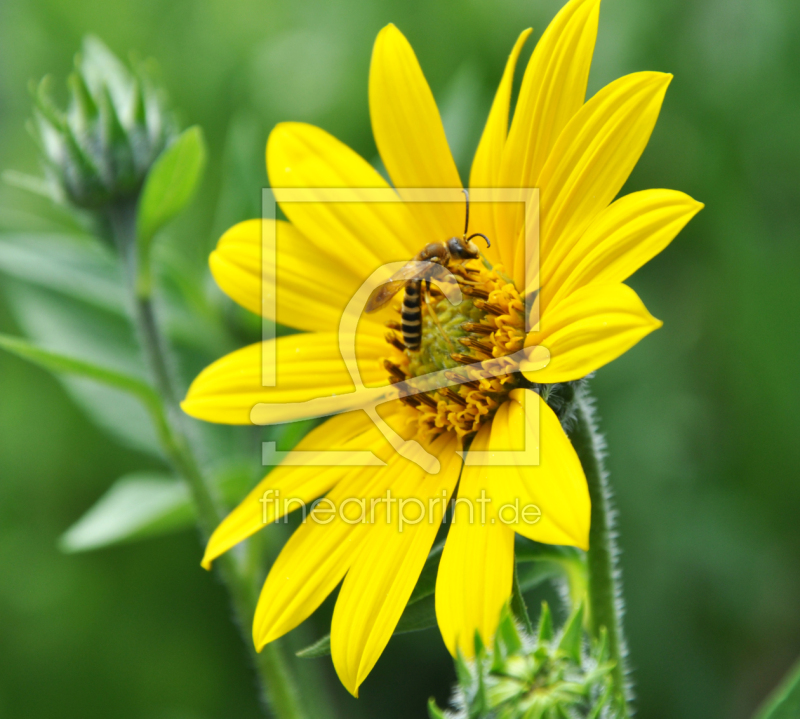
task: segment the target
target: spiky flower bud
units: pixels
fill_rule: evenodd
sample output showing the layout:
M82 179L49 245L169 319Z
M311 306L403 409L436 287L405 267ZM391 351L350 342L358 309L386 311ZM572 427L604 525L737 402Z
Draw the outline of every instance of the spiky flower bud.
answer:
M574 611L561 631L554 635L551 614L544 603L536 637L532 636L519 627L508 609L504 609L496 634L493 649L487 649L476 634L475 659L467 662L461 654L456 659L458 682L452 700L453 709L442 711L432 699L429 706L430 719L613 719L620 715L613 701L611 673L614 664L608 660L605 640L592 645L584 640L582 604Z
M40 148L52 194L82 208L96 209L136 196L151 165L178 133L174 118L167 108L163 91L152 81L152 74L144 63L139 63L130 71L99 39L87 37L75 62L75 70L68 79L69 101L66 111L61 110L52 99L50 78L45 78L32 90L34 98L34 117L29 127Z

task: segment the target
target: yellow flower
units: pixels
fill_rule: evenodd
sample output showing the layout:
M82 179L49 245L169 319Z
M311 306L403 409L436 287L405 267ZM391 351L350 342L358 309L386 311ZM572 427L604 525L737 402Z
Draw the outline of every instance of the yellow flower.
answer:
M363 410L336 415L308 434L298 450L371 450L386 464L367 467L278 466L217 528L207 547L203 566L283 514L285 506L264 502L265 492L310 502L325 494L337 507L348 498L416 498L432 510L430 518L402 529L384 519L392 504L379 502L375 521L359 522L343 511L324 522L306 521L290 538L266 579L254 620L254 641L259 649L301 623L344 579L332 619L332 659L343 683L354 695L384 650L407 603L440 526L444 497L479 498L484 489L495 507L517 498L542 512L536 523L489 520L459 521L466 508L459 504L444 547L436 585L436 616L447 648L471 655L476 630L488 643L512 588L515 531L538 542L588 547L590 504L583 470L556 414L535 390L539 386L578 380L619 356L659 325L624 280L666 246L702 205L684 194L666 189L637 192L613 201L647 144L671 76L654 72L633 73L612 83L584 102L596 34L600 0L570 0L545 31L527 66L510 128L509 109L515 64L530 30L523 32L512 50L471 168L470 187L539 187L538 326L526 336L523 316L526 270L523 253L524 217L517 204L472 203L472 227L493 240L485 259L456 265L466 298L457 309L436 298L424 314L422 347L416 353L403 348L394 306L360 318L356 345L360 372L367 387L512 353L525 345L544 345L552 357L544 369L483 379L384 404L380 414L399 434L416 439L441 462L439 472L430 474L393 450ZM385 263L412 259L424 245L462 234L464 205L425 203L340 204L281 202L283 188L390 188L365 160L321 129L291 122L276 127L269 137L266 159L270 182L289 222L277 221L277 277L267 290L277 292L276 322L306 331L276 339L277 387L261 386L262 344L240 349L209 367L195 380L182 407L189 415L216 423L248 424L256 403L276 405L267 418L275 423L302 418L301 401L353 392L354 384L340 354L337 330L344 308L371 272ZM401 196L404 188L462 188L435 103L410 44L391 24L377 35L370 72L369 95L373 131L383 164ZM221 239L209 262L218 284L236 301L256 313L262 312L261 219L233 226ZM512 467L462 466L461 447L471 452L519 449L514 438L523 435L527 417L538 417L539 465Z

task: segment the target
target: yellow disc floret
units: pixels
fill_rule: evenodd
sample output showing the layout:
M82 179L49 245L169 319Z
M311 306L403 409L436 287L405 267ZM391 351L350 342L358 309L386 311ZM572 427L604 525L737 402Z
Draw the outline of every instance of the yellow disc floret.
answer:
M417 435L422 439L430 439L444 431L454 432L461 438L473 435L486 420L490 419L511 390L518 386L521 378L514 361L505 358L523 348L525 336L524 301L511 281L504 275L502 266L497 265L490 269L477 260L449 267L458 279L463 298L460 304L454 305L433 288L429 304L423 301L421 346L417 351L410 351L402 345L398 323L391 323L387 340L393 349L384 361L392 382L399 382L410 377L419 377L435 372L463 367L469 375L469 365L495 359L497 366L496 376L482 379L476 371L474 380L404 398L404 402L415 410L410 416L410 422L417 424Z

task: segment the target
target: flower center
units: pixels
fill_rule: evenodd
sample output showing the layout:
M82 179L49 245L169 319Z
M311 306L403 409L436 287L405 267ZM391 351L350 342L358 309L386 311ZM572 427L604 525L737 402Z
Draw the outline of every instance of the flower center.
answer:
M449 268L457 278L463 297L461 304L454 305L433 287L427 302L424 287L421 293L421 333L419 349L409 349L402 343L402 322L388 322L390 331L385 338L394 351L383 361L393 383L439 371L464 366L469 376L469 365L498 358L498 376L482 379L476 371L475 377L467 382L403 398L404 403L415 410L413 417L422 438L430 440L444 431L452 431L462 438L475 433L485 421L491 419L510 391L519 385L521 374L509 371L508 362L500 359L523 348L525 337L524 303L513 283L504 275L501 265L488 270L478 259L462 263L452 263Z

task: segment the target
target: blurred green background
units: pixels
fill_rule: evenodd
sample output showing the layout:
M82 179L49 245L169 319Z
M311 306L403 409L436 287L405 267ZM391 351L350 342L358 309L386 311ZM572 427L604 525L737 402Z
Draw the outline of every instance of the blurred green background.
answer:
M618 503L630 650L642 718L747 718L800 653L800 372L800 5L792 0L604 0L589 93L624 73L647 69L675 74L651 143L625 189L665 187L686 191L707 205L670 247L631 281L665 327L597 375L593 383L610 448L608 461ZM208 252L227 225L258 213L265 141L270 127L280 120L305 120L322 126L369 158L376 156L367 113L367 75L372 42L381 26L392 21L410 38L436 96L462 173L466 171L506 57L520 29L533 24L536 38L562 3L552 0L425 2L197 0L13 0L0 5L0 167L38 173L35 147L22 126L30 111L27 81L53 72L61 88L84 33L97 33L116 53L154 56L184 124L201 124L209 141L210 165L194 209L170 228L174 263L186 277L204 276L201 295L215 314L203 328L182 327L184 343L195 347L196 366L183 367L185 377L257 330L221 296L204 271ZM113 440L83 410L99 404L83 386L66 385L6 354L0 357L0 716L196 719L258 716L252 677L221 586L199 568L200 546L192 530L87 554L61 554L57 539L121 474L161 466L148 449L151 438L136 435L137 418L125 415ZM341 717L424 717L427 697L447 698L454 671L436 630L395 638L355 702L339 686L327 659L316 660L339 703ZM0 331L68 344L81 334L57 314L73 302L23 280L18 264L0 271ZM64 216L15 188L0 188L0 231L19 245L64 228ZM257 444L239 431L214 435L257 462ZM87 326L101 333L110 312L94 309ZM268 553L283 541L280 527L270 527ZM327 605L306 635L323 634Z

